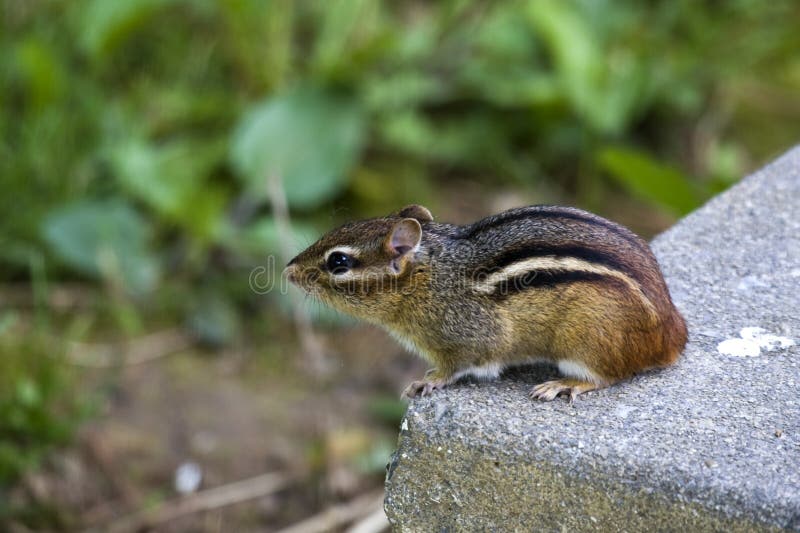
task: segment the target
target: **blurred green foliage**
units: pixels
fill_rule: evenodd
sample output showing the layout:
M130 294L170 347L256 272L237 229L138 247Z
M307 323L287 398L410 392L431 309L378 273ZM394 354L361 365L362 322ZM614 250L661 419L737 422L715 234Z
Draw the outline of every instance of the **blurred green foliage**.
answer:
M20 335L18 331L13 331L16 318L12 313L5 313L0 320L0 500L4 500L3 487L23 472L37 465L40 459L54 446L67 442L78 424L87 412L86 398L74 391L73 373L63 358L62 347L51 341L46 342L46 336ZM4 507L0 504L0 518L4 513Z
M86 280L107 288L109 316L128 335L143 327L138 308L158 297L208 345L232 343L242 330L240 320L257 297L246 284L249 271L281 248L267 193L267 177L280 176L293 217L293 245L299 250L340 219L383 214L405 203L438 203L454 177L478 183L486 192L504 189L554 191L547 198L607 212L609 200L626 193L673 217L686 213L752 168L797 142L800 135L800 3L793 0L668 1L602 0L419 1L396 0L0 0L0 280L33 284L41 321L47 322L46 280ZM13 335L0 331L0 486L36 463L47 449L68 439L82 415L71 378L49 334ZM370 406L376 419L397 423L403 406L387 399ZM376 448L363 468L382 466L387 451Z
M603 204L605 192L618 187L676 214L684 213L737 177L749 161L763 159L796 141L798 105L800 78L800 33L795 30L800 8L795 1L667 2L576 0L393 2L366 0L298 1L284 0L3 0L0 103L0 174L3 180L0 268L6 278L28 277L32 253L46 256L50 276L81 275L113 282L138 295L153 290L167 278L206 279L221 270L212 260L220 253L245 265L277 249L274 235L257 240L271 224L265 177L281 175L289 204L303 222L327 227L331 205L345 204L354 215L379 213L406 201L435 201L436 185L454 174L482 181L488 187L550 185L566 200L592 208Z

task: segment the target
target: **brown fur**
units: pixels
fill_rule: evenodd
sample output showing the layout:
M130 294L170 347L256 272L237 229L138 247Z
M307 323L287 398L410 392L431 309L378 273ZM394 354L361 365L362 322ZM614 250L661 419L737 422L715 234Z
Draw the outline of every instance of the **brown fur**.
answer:
M562 391L573 396L629 377L639 371L675 363L688 338L685 323L673 303L655 258L645 242L625 228L597 216L573 208L541 206L512 210L464 227L434 223L428 210L420 206L409 206L387 217L353 222L331 231L289 263L290 279L334 308L383 326L436 366L432 373L409 387L409 394L425 393L445 385L471 368L495 364L501 367L527 362L534 358L581 365L596 377L592 380L575 373L574 379L556 381L533 389L532 396L548 399ZM494 274L504 279L508 268L552 260L567 261L568 266L528 272L519 280L509 278L498 285L487 285L489 293L476 291L475 280L485 280ZM359 265L343 277L326 271L325 253L335 247L355 248ZM412 250L393 250L391 242L419 244Z

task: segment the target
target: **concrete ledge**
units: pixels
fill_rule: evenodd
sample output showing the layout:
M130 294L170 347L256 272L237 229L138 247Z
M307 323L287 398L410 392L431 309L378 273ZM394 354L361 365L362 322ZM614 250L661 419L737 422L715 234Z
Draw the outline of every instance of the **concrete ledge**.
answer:
M411 404L401 427L397 451L387 469L385 510L396 531L529 530L545 531L642 530L800 531L800 147L701 207L653 242L676 303L689 323L690 342L680 363L667 370L645 374L617 386L580 397L574 404L532 402L526 395L531 386L558 373L544 366L507 373L498 382L462 383Z

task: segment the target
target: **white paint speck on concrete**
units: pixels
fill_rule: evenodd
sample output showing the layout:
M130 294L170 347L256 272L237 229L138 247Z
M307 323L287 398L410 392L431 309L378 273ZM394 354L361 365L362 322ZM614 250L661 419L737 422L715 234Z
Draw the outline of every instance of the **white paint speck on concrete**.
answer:
M770 288L770 284L765 281L757 276L753 275L749 275L740 279L740 280L737 286L737 290L744 291L748 291L766 289Z
M783 337L771 334L762 328L758 327L746 327L741 329L740 334L740 338L733 338L720 342L717 347L720 354L736 357L757 357L761 355L762 351L769 352L779 349L785 349L795 345L795 341L787 337Z

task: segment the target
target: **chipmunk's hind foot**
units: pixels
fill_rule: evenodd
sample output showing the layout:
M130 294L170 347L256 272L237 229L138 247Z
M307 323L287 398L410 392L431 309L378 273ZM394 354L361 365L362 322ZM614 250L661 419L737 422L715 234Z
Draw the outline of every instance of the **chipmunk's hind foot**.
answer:
M545 401L552 401L558 396L562 394L568 395L571 404L577 396L586 392L598 389L603 387L603 385L581 380L568 378L553 380L542 383L533 387L528 395L533 399L537 399Z

